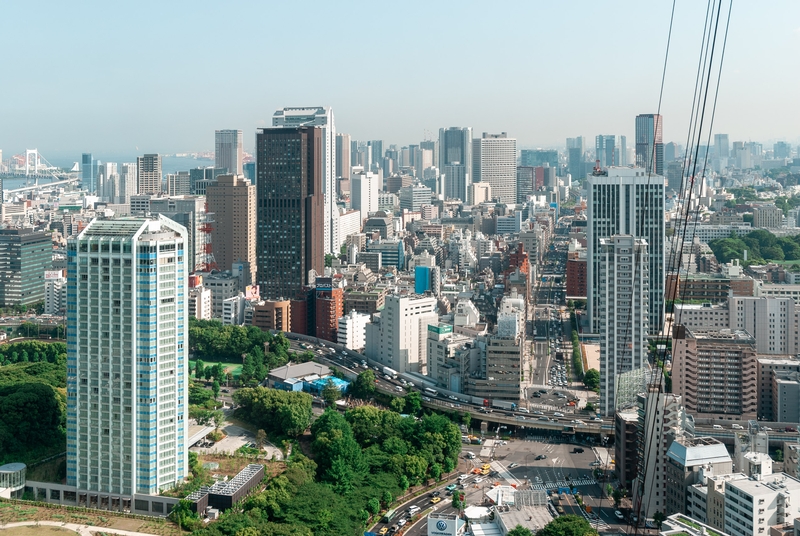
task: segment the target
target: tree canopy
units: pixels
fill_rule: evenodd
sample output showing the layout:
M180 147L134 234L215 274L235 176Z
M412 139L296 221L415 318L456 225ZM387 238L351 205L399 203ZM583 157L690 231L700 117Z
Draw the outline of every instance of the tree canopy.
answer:
M537 532L537 536L597 536L598 532L593 529L585 518L574 515L562 515L550 522Z
M294 436L301 435L308 427L311 421L312 413L312 396L302 392L291 392L261 387L239 389L233 396L234 402L241 407L237 411L238 415L262 429L283 435Z
M747 264L761 264L771 261L800 260L800 235L779 237L763 229L756 229L741 237L734 234L727 238L708 241L709 246L720 263L725 263L735 259L744 260L744 250L748 252Z

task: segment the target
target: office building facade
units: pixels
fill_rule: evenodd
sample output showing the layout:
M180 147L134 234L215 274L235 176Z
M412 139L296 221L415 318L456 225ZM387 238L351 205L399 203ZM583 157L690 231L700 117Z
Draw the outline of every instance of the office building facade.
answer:
M243 134L241 130L215 130L215 168L224 169L226 174L237 175L243 175Z
M351 136L348 134L342 134L336 133L336 160L335 177L340 178L349 179L351 176L350 152L351 148Z
M97 163L94 159L92 153L83 153L81 159L81 187L91 193L94 193L96 189Z
M466 202L469 194L469 186L473 181L472 168L472 127L451 127L439 129L438 158L438 167L444 175L444 182L443 193L446 199L459 199Z
M636 166L644 168L649 175L664 175L664 149L662 133L663 129L663 119L661 115L657 114L641 114L636 116L635 124L636 152Z
M492 194L500 203L516 204L516 162L517 158L516 139L507 137L507 133L495 134L489 134L484 132L481 138L473 140L473 182L484 182L490 184Z
M333 113L331 107L297 107L295 108L284 108L275 112L273 116L273 127L292 128L297 128L302 126L319 128L321 144L319 157L315 159L315 163L318 167L322 182L324 234L323 239L323 252L329 254L338 254L336 243L339 244L338 215L336 208L335 180L336 162L336 132Z
M380 191L380 176L371 172L360 172L350 175L351 208L360 211L361 217L365 219L379 210L378 199ZM341 237L343 242L346 237Z
M46 233L28 228L20 229L0 229L0 307L26 306L44 300L45 294L45 271L51 270L53 249L51 236Z
M648 297L649 311L648 323L651 335L659 333L663 324L665 265L664 178L659 176L648 176L643 168L624 168L612 167L588 176L587 225L587 260L588 264L587 305L591 330L596 334L600 328L596 312L601 306L597 297L597 291L600 287L600 239L619 234L630 234L647 242L650 293Z
M258 130L256 139L257 161L257 279L262 297L269 299L295 298L308 283L311 270L321 275L324 270L325 239L324 182L322 173L325 166L320 165L324 144L324 128L301 126Z
M113 500L131 501L134 494L153 494L182 482L187 473L188 381L187 377L188 325L186 304L187 274L185 259L186 229L161 215L158 219L132 218L93 221L76 237L68 240L67 373L67 484L80 490Z
M212 249L217 266L223 270L229 270L235 261L248 261L251 271L251 280L255 280L257 263L256 254L256 187L247 179L240 175L221 175L207 186L206 197L209 212L214 214L211 236Z

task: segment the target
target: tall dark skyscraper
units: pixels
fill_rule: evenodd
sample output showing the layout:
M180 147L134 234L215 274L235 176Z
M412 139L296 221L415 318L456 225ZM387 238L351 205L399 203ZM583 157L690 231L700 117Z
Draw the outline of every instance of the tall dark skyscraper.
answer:
M453 199L459 199L466 202L468 198L470 184L473 182L472 167L472 128L451 127L439 129L439 154L437 159L440 167L440 171L444 174L444 185L443 192L446 198Z
M257 175L257 253L258 267L257 278L262 298L295 298L308 282L309 273L312 269L322 276L324 269L324 201L322 169L319 163L322 156L324 139L322 129L317 127L259 128L256 141Z
M636 116L635 127L635 135L636 165L643 168L649 173L660 175L664 175L664 149L662 133L663 129L663 117L658 114L641 114Z
M567 138L568 169L573 181L584 179L584 142L583 137L579 137L573 138Z

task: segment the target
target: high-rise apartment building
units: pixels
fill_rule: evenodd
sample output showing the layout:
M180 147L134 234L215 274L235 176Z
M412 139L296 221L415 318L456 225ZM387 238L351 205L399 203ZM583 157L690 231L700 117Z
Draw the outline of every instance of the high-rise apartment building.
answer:
M162 192L162 176L161 157L157 154L146 154L137 158L137 163L136 167L137 173L137 193L142 194L157 194Z
M613 415L617 408L618 383L621 375L645 367L647 363L648 306L650 277L647 252L648 246L645 240L629 235L615 235L599 239L599 286L595 296L601 306L595 311L600 327L600 412L606 415Z
M599 160L599 165L604 168L614 166L619 166L619 156L616 145L616 135L598 135L595 139L595 154L596 160Z
M52 257L53 253L52 240L50 234L28 228L0 229L0 307L26 306L43 300L45 290L44 281L45 271L52 270Z
M119 185L118 196L114 201L115 203L122 204L126 204L130 203L130 197L137 194L138 188L136 163L122 163L119 174Z
M99 497L101 505L127 504L129 510L136 494L150 495L180 483L187 473L188 380L187 376L188 324L186 304L187 272L185 257L186 229L163 216L158 218L123 218L111 220L94 220L76 237L68 240L67 371L67 484Z
M439 131L439 142L438 167L444 175L443 193L446 199L458 199L467 202L469 193L469 187L472 182L472 127L450 127L446 129L442 127Z
M657 114L641 114L636 116L635 126L636 150L636 167L642 167L650 174L663 175L664 171L664 150L662 133L663 129L663 119L661 115Z
M491 187L492 194L499 202L512 204L516 203L516 139L507 137L507 133L495 134L489 134L484 132L481 138L473 140L473 182L487 182Z
M91 193L94 193L96 189L97 163L94 159L92 153L83 153L81 159L81 187Z
M629 234L647 241L650 293L648 300L650 310L648 324L651 334L660 333L663 323L665 263L664 178L660 176L650 175L643 168L617 168L613 167L588 176L587 225L588 298L587 305L591 329L596 333L600 333L597 312L602 305L598 300L597 291L600 287L599 265L601 261L600 240L618 234Z
M750 334L743 330L708 331L694 333L685 327L680 325L674 327L673 344L673 374L672 391L681 396L687 410L698 418L747 420L756 419L758 406L756 342Z
M269 299L294 298L309 282L309 274L312 270L319 274L324 272L325 236L324 188L323 169L320 161L323 157L325 128L301 126L257 130L256 142L257 158L257 279L262 297Z
M383 140L371 140L366 143L371 149L372 167L382 168L384 152L383 149Z
M215 130L215 167L224 169L226 173L233 175L243 175L243 135L242 130Z
M336 133L336 165L335 174L336 178L342 178L349 179L351 176L351 160L350 156L351 144L351 136L348 134L342 134Z
M214 221L211 234L214 259L218 267L223 270L231 269L233 263L239 261L248 261L251 271L251 280L255 281L257 264L256 253L256 220L257 216L256 205L256 187L247 179L240 175L220 175L207 186L206 197L209 212L214 214Z
M56 315L61 315L65 313L67 302L67 281L65 271L61 270L45 271L45 303L44 310L45 314Z
M773 144L773 158L778 159L791 158L791 144L786 142L780 141Z
M309 127L314 126L320 129L321 141L320 156L314 160L319 168L322 180L322 193L324 197L323 208L323 222L324 226L323 247L323 253L338 254L336 243L340 243L338 234L338 210L336 210L335 180L336 160L336 133L333 113L331 107L300 107L296 108L286 108L276 111L273 116L273 126L287 128Z
M176 173L166 175L166 184L165 193L170 196L186 196L191 195L191 186L190 173L187 171L179 171Z
M96 180L97 188L96 195L104 201L114 203L119 196L120 180L117 164L110 162L103 163L99 163L97 167L97 173Z

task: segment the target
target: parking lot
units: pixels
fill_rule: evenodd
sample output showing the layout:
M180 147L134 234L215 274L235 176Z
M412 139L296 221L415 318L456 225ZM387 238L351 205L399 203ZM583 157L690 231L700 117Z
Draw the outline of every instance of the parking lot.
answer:
M194 447L191 450L204 454L214 453L219 454L231 454L243 446L248 444L255 443L255 436L245 429L238 426L229 424L221 429L228 435L211 447ZM276 460L282 459L282 452L272 444L267 443L264 448L267 457L272 458L274 455Z

